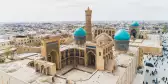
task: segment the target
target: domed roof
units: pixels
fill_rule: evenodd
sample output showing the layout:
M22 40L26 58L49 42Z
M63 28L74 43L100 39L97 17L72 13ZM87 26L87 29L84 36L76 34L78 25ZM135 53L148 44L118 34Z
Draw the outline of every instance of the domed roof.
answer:
M74 33L74 36L86 36L86 31L81 27L82 28L77 28Z
M139 25L139 24L136 20L136 22L134 22L130 25L134 27L140 26Z
M115 34L114 39L117 40L130 40L130 36L128 32L124 29L122 29L118 30Z
M112 41L111 37L107 34L106 33L102 33L96 37L96 40L99 41Z

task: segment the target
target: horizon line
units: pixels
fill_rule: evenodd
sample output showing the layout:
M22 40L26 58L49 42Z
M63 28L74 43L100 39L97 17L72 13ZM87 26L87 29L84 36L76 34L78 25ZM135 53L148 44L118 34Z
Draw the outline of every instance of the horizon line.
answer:
M63 20L65 21L22 21L18 22L20 21L10 22L0 22L1 23L46 23L49 22L47 23L58 22L86 22L83 20L75 20L77 21L73 20L68 20L70 21ZM94 20L91 22L100 22L104 21L105 22L118 21L168 21L168 20Z

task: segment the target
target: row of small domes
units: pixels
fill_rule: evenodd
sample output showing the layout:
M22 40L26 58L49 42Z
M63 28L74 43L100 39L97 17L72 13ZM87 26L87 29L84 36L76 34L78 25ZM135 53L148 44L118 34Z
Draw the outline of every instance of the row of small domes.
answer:
M130 40L130 36L128 32L124 29L122 29L118 30L115 34L114 39L117 40ZM74 33L74 36L78 37L82 37L86 36L87 32L81 27L82 28L77 28ZM134 27L140 26L139 25L139 23L137 22L135 22L130 25Z
M118 30L115 34L114 39L117 40L129 40L130 38L130 36L128 32L124 29L122 29ZM78 37L82 37L86 36L86 32L83 28L79 28L75 30L74 35L74 36Z

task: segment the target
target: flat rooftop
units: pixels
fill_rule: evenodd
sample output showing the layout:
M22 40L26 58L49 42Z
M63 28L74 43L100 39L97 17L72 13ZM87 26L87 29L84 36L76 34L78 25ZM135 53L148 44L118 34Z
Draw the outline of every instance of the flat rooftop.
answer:
M161 43L160 40L141 40L137 39L134 41L131 40L129 44L131 46L138 46L136 47L140 46L151 47L156 47L160 48L163 47L159 44Z
M27 65L30 62L34 60L34 58L37 59L41 56L37 53L23 53L25 54L21 54L17 56L23 59L21 60L19 60L19 59L11 61L12 62L4 63L0 64L0 70L1 76L5 77L3 78L7 77L6 81L7 79L8 81L10 77L11 79L11 81L14 82L20 83L19 81L23 81L23 82L20 84L23 84L23 83L24 82L24 84L27 84L25 83L38 84L52 84L50 83L51 81L51 76L47 76L40 73L37 73L34 68Z
M40 76L40 74L36 73L34 69L30 67L27 66L27 64L31 61L33 60L25 59L23 60L21 60L17 61L4 64L0 64L0 70L4 71L5 72L18 79L26 82L29 82L36 81L34 80Z
M159 34L147 34L148 39L150 40L157 41L161 39Z
M43 58L45 58L40 55L42 54L38 54L31 56L27 57L27 59L36 60L38 60Z
M21 58L25 58L37 55L41 55L38 53L22 53L24 54L19 54L15 57Z
M8 50L4 50L6 49L0 50L0 55L3 54L8 51L13 51L17 49L15 48L11 48Z
M154 47L161 47L160 44L160 40L158 41L149 40L145 40L139 45L141 46Z
M10 40L2 39L0 39L0 43L9 42L10 42Z
M126 54L119 54L119 56L118 54L116 58L115 58L117 62L117 65L120 65L118 66L123 65L125 67L126 67L130 64L128 63L132 63L131 62L133 58L133 57Z
M117 69L114 73L116 76L123 77L124 73L125 75L126 69L126 68L121 67L117 67Z
M134 40L130 40L130 43L142 43L143 41L143 39L135 39L137 40L132 41Z
M37 73L34 68L27 66L27 65L30 61L34 61L29 59L23 59L25 60L20 60L13 62L8 63L0 64L0 70L4 72L13 78L13 77L18 80L23 81L26 83L35 84L52 84L50 83L51 79L51 76L47 76L40 73ZM3 76L7 76L5 75L0 75ZM59 80L61 80L60 78Z
M66 74L64 75L67 79L72 80L83 80L89 77L90 75L91 77L91 74L87 72L82 71L75 69L72 70Z
M137 47L129 46L128 54L130 52L134 54L139 54L138 50L139 52L139 48Z
M91 78L85 81L77 81L76 84L117 84L117 83L119 76L115 76L114 74L103 71L97 71Z
M60 51L63 51L68 49L75 48L79 49L84 50L84 47L72 44L68 45L60 45Z
M136 56L140 53L138 52L139 50L138 46L129 46L129 49L126 54L124 51L123 54L124 55L130 56L129 53L131 53L135 55ZM118 51L113 51L114 56L117 57L119 53L120 54L123 52L121 51L122 52Z

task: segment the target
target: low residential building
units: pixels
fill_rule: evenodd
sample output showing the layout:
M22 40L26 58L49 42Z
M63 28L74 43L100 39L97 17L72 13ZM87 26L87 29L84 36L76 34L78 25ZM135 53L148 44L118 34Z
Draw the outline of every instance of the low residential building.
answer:
M16 51L18 54L25 53L40 53L41 51L41 47L32 46L28 46L24 45L22 46L18 46Z
M11 41L11 40L0 39L0 50L2 50L12 46Z

